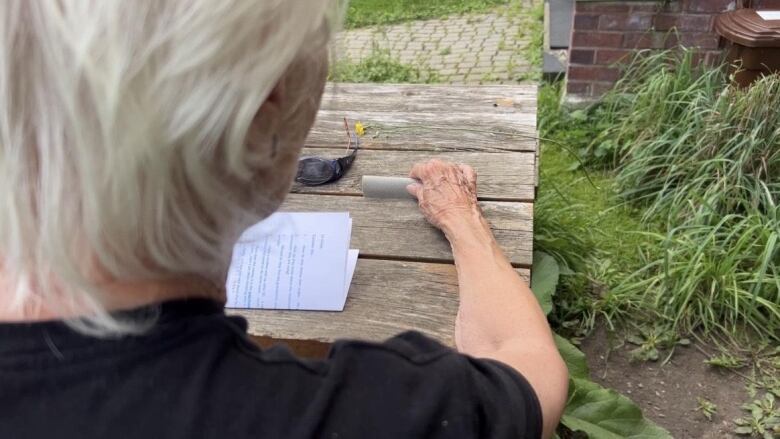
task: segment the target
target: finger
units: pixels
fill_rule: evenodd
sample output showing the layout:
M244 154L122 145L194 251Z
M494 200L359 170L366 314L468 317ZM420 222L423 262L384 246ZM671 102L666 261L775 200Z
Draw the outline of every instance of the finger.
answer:
M406 186L406 189L409 194L418 199L419 199L419 194L422 189L422 185L418 183L413 183Z
M470 166L469 165L459 164L458 166L468 182L473 183L475 183L477 179L477 175L475 170Z
M414 179L423 180L430 176L433 172L434 166L433 160L429 161L415 164L410 172L409 176Z

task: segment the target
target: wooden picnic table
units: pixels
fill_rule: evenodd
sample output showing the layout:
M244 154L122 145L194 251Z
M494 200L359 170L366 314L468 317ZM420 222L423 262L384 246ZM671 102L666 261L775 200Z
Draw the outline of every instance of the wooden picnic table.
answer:
M303 154L338 158L345 153L344 117L364 124L368 130L361 140L361 149L351 170L336 184L317 187L294 186L281 211L349 211L353 219L351 248L360 249L360 255L343 312L252 310L230 310L248 319L250 333L268 340L330 342L344 338L380 341L406 330L417 330L452 346L454 322L458 306L457 279L449 244L441 233L426 222L413 200L380 200L363 198L360 183L362 175L406 176L414 163L434 158L469 164L476 169L478 176L478 199L498 241L520 274L527 279L532 262L533 210L537 170L536 111L536 85L490 86L328 84L316 123L307 140Z

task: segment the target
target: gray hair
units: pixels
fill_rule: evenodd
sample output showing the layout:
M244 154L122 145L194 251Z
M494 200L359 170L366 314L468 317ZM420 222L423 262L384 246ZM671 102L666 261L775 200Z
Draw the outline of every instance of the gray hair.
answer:
M86 274L97 267L116 279L154 279L160 276L199 273L218 276L231 255L229 237L261 214L246 202L245 185L252 180L253 168L264 160L244 144L250 124L281 75L332 10L329 0L50 0L5 0L0 3L0 195L0 270L12 280L7 302L22 308L35 290L38 299L52 298L90 309L89 325L102 334L128 330L104 309L105 297Z

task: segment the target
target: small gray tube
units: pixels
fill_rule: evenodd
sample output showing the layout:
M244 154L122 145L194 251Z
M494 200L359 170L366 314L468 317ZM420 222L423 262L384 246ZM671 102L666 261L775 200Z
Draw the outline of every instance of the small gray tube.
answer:
M415 199L405 188L410 184L418 182L412 178L402 177L369 176L362 176L362 186L363 196L369 198L398 199Z

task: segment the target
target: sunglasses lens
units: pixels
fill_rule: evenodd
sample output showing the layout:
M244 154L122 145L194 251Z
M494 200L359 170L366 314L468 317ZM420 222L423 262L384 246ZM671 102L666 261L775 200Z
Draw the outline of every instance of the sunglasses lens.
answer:
M336 164L334 160L330 160L314 157L307 157L299 160L296 181L306 185L317 185L329 182L336 172Z

